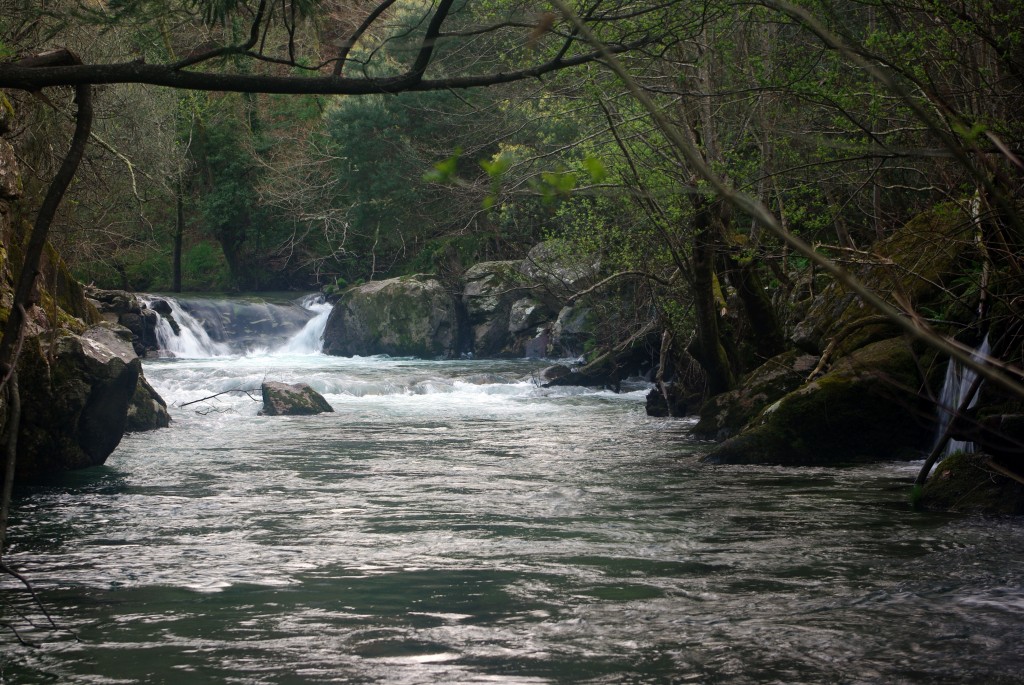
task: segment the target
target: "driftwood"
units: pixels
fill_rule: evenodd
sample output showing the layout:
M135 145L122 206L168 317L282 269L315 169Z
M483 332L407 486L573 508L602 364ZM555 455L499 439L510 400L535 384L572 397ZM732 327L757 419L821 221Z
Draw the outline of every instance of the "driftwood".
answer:
M177 405L180 409L181 408L218 397L222 395L233 393L244 393L251 399L254 401L263 401L253 396L253 393L259 392L259 388L236 388L219 392L209 396L188 402Z

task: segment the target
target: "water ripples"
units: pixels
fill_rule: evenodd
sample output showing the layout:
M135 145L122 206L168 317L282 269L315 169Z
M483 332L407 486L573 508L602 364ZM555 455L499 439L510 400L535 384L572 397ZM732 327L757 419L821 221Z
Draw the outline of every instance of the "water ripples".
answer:
M175 408L172 429L128 437L106 466L21 495L14 525L12 559L34 579L60 623L82 636L82 644L44 630L27 630L45 645L39 652L4 650L3 673L23 682L459 683L864 682L1014 682L1023 663L1017 649L1024 634L1024 530L1018 522L986 522L912 513L905 504L906 484L916 465L886 465L839 470L701 466L685 422L650 419L642 414L642 390L621 395L578 388L545 390L532 381L539 363L429 362L386 359L341 360L304 356L150 363L146 372L162 393L179 403L273 375L324 387L337 413L310 417L258 417L258 403L243 395L223 396L212 413ZM29 603L15 598L16 608L31 614Z

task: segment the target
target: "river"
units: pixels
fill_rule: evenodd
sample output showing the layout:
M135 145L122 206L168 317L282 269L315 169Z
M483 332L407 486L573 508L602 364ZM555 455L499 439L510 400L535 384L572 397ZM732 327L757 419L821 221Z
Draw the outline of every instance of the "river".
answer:
M688 421L648 418L642 409L646 387L638 381L621 394L578 388L542 389L535 377L546 362L328 357L288 342L274 350L146 361L145 374L173 408L171 428L126 437L105 466L71 474L58 483L22 489L15 505L9 562L32 579L58 627L54 629L10 580L4 580L4 614L36 648L22 647L3 630L0 681L16 683L1019 683L1024 664L1024 524L916 512L907 505L908 482L920 464L887 464L841 469L706 466L697 462L702 446L688 438ZM313 417L261 417L259 402L240 392L179 406L232 388L256 389L262 380L311 383L336 411Z

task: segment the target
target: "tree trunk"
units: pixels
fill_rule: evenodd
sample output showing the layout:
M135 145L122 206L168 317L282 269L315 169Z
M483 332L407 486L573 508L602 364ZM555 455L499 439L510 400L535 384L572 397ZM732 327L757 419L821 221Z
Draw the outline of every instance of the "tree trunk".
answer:
M705 198L695 200L696 210L693 254L693 290L696 325L696 334L688 350L699 363L707 375L709 396L714 396L730 390L735 384L735 379L729 359L720 337L719 315L715 295L715 279L716 233L711 216L711 208Z
M183 197L184 192L183 185L183 180L179 178L176 184L176 216L172 263L172 291L176 293L180 293L182 289L182 247L184 227L184 220Z
M730 280L736 289L751 327L750 339L761 362L779 354L785 350L785 337L770 298L762 285L754 260L742 265L730 255L727 260Z

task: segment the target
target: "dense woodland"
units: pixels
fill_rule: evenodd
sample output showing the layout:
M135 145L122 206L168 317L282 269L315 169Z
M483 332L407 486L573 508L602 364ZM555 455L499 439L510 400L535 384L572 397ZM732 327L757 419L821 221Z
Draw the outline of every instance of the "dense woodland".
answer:
M18 116L10 137L26 175L25 196L41 199L62 159L75 115L71 85L94 84L95 117L89 145L49 236L81 281L104 287L156 291L343 290L348 284L427 271L453 282L474 262L523 256L532 245L555 238L567 254L599 256L605 288L627 293L630 311L608 338L625 341L653 318L679 373L697 374L709 397L732 389L744 374L785 349L794 301L822 286L821 262L788 239L800 238L831 264L852 268L878 257L871 247L922 213L940 207L965 255L941 280L948 296L941 309L922 311L899 293L881 293L904 321L975 345L991 324L1005 328L1021 316L1024 164L1024 3L1008 0L878 2L617 0L548 5L512 2L385 2L213 0L38 3L4 0L0 31L0 83ZM34 69L28 58L57 47L71 49L81 64Z

